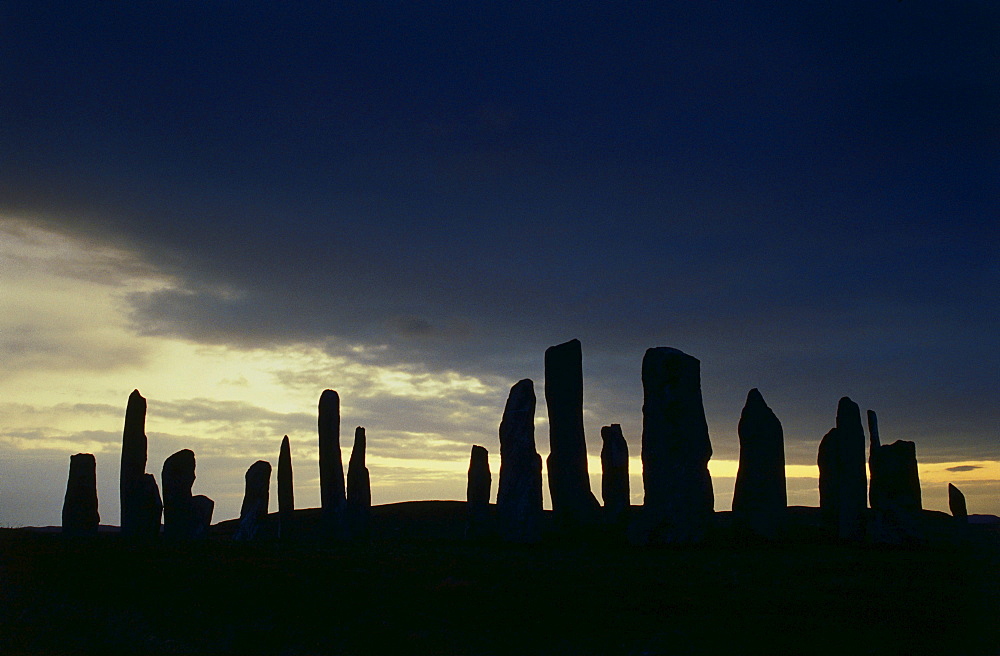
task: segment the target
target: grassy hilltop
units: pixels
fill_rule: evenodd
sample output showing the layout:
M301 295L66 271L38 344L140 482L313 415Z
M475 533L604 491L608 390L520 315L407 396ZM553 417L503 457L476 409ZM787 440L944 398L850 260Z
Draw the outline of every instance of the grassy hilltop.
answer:
M458 502L412 502L373 507L372 539L363 543L332 544L306 537L291 544L266 539L256 544L231 543L232 521L215 525L210 539L196 543L128 544L112 533L81 541L15 529L0 530L0 653L257 654L679 654L724 653L1000 654L1000 541L994 527L972 527L965 538L912 549L826 544L804 528L783 545L739 544L720 530L701 547L648 549L629 547L608 539L550 540L534 547L463 541L464 505ZM318 518L317 510L300 510L296 517L305 536Z

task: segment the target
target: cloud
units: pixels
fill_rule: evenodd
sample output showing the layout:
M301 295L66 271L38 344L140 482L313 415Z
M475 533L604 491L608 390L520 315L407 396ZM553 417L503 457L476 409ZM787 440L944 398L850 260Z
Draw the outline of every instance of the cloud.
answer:
M979 465L960 465L958 466L950 467L946 468L946 471L955 472L967 472L983 468Z

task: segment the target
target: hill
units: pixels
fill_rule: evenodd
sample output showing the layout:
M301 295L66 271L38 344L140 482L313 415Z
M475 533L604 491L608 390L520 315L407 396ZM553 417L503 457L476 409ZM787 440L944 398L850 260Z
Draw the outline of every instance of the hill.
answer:
M966 539L911 549L828 544L811 538L812 509L792 510L803 518L798 539L778 545L736 543L725 536L725 514L719 514L720 532L699 548L639 549L604 540L551 539L534 547L462 541L464 504L457 502L412 502L374 507L372 538L362 543L331 543L315 539L237 544L228 539L233 523L216 524L210 539L197 543L129 544L112 534L81 541L21 530L0 530L0 653L239 654L651 654L746 653L993 654L1000 642L996 613L1000 606L1000 543L995 530L976 526ZM305 533L319 518L315 509L296 513Z

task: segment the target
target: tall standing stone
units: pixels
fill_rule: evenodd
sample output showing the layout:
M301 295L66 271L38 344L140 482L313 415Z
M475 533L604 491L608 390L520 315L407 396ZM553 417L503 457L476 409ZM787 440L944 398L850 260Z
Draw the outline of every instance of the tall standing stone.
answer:
M869 506L874 509L878 504L877 497L878 493L877 484L877 480L873 473L877 466L874 461L877 459L878 449L881 445L878 428L877 416L875 412L869 409L867 412L867 420L869 432Z
M281 443L277 471L278 502L279 512L279 538L290 538L294 533L293 525L294 505L293 479L289 439L286 434Z
M467 484L467 503L468 519L466 537L473 539L484 537L490 533L489 526L489 503L492 481L488 458L488 450L481 446L473 445L471 450Z
M100 519L98 504L96 473L96 460L93 454L82 453L71 456L67 486L62 511L62 533L69 535L97 535Z
M574 339L568 342L548 348L545 352L545 394L549 420L551 453L547 459L548 479L554 520L562 527L570 528L593 524L598 518L599 506L590 488L583 414L583 378L581 342Z
M910 441L899 440L887 445L873 445L873 452L870 456L870 496L874 519L871 536L875 541L894 544L919 542L922 538L921 517L922 503L915 444Z
M339 440L340 418L340 400L336 391L328 389L322 392L318 406L319 457L322 519L324 529L327 533L336 537L343 537L346 532L346 498L344 474Z
M371 509L371 498L370 473L366 466L366 437L365 428L358 426L355 432L355 438L349 463L347 478L347 502L350 532L353 537L363 537L368 535Z
M158 488L153 475L145 473L147 454L147 439L144 431L146 408L146 399L141 396L137 389L129 395L124 424L120 474L120 482L121 534L126 537L154 537L159 534L160 518L162 507Z
M602 445L601 457L602 469L602 497L604 505L604 521L609 524L616 525L627 521L630 501L628 447L619 424L601 427Z
M234 539L240 541L251 541L258 537L261 527L268 513L270 476L272 469L270 463L266 461L256 461L247 471L245 475L245 493L241 508L240 521Z
M192 496L192 487L196 477L195 472L196 462L194 453L190 450L184 449L173 454L165 460L161 473L161 480L163 487L163 532L165 538L182 539L200 538L206 535L214 508L214 502L206 496Z
M863 537L865 526L867 479L865 468L865 438L858 405L846 396L839 401L835 427L822 439L818 455L820 506L824 521L834 534L841 539L857 540Z
M501 462L497 500L497 511L499 519L501 536L508 542L533 543L541 539L542 500L541 459L535 448L534 431L534 416L536 401L532 381L524 378L512 387L505 406L499 432Z
M768 407L759 391L755 387L748 394L738 425L740 448L739 467L736 480L732 507L734 520L740 528L760 537L771 539L777 538L784 529L787 505L783 432L780 422L772 410Z
M955 519L961 524L968 524L968 514L965 496L957 487L949 482L948 489L949 509Z
M673 348L659 347L647 349L642 365L642 379L644 392L642 446L643 477L645 493L640 523L630 538L635 542L681 544L701 542L713 518L714 498L711 477L707 466L712 453L700 386L700 360Z

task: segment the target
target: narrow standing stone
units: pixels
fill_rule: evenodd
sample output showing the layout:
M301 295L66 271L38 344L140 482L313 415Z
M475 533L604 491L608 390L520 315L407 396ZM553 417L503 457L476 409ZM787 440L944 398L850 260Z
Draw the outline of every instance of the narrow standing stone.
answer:
M282 439L278 462L277 475L279 518L279 538L290 538L294 533L293 525L294 505L293 479L289 439L287 435Z
M141 396L137 389L129 395L124 424L120 476L121 534L126 537L154 537L159 534L160 516L162 509L158 487L153 476L145 473L147 454L147 439L144 431L146 408L146 399Z
M604 505L604 520L606 524L617 525L627 522L630 502L628 447L619 424L601 427L602 445L601 457L602 469L602 497Z
M541 458L535 449L534 432L534 416L536 401L532 381L524 378L512 387L505 406L499 430L501 461L497 500L497 511L500 522L500 534L507 542L534 543L541 539L542 499Z
M197 497L192 496L192 487L196 477L195 472L196 462L194 453L190 450L184 449L173 454L165 460L161 473L161 479L163 486L163 532L165 538L190 539L204 537L211 522L211 516L214 509L214 502L201 495Z
M818 454L820 507L825 522L840 539L856 540L863 537L865 525L867 478L865 470L865 438L858 405L846 396L839 401L835 427L821 441Z
M740 448L739 467L736 480L732 507L734 520L741 529L763 538L772 539L778 538L784 529L787 506L783 431L779 420L767 405L759 391L755 387L748 394L738 425Z
M245 475L245 493L241 509L239 526L234 536L235 541L250 541L257 538L262 524L268 515L269 491L270 479L272 467L268 461L256 461L247 471Z
M949 483L948 488L949 509L956 521L961 524L968 524L968 515L966 501L964 494L953 484Z
M100 519L98 504L96 473L96 460L93 454L81 453L70 457L70 463L68 479L62 514L62 533L69 535L97 535Z
M364 537L368 535L371 509L370 473L366 466L366 437L365 428L356 427L354 444L349 462L347 478L347 503L349 519L350 532L353 537Z
M867 420L869 432L869 472L870 476L869 481L869 507L876 508L878 504L878 498L877 479L873 473L877 468L876 461L878 457L878 450L881 445L878 428L877 416L875 412L869 409L867 412Z
M650 543L690 544L702 541L712 520L714 509L714 496L708 464L712 451L700 388L700 360L673 348L659 347L647 350L642 363L642 378L644 393L642 447L643 475L645 493L640 525L630 539L641 544Z
M467 484L467 505L468 515L466 537L472 539L477 539L489 535L489 503L492 481L488 458L488 450L481 446L474 445L471 450Z
M583 418L583 379L581 342L574 340L548 348L545 352L545 394L549 420L551 453L547 459L548 478L554 520L564 528L574 528L594 524L598 520L599 506L591 490L588 470L587 451Z
M345 482L339 438L340 418L340 400L336 391L328 389L322 392L318 407L319 458L320 476L322 520L324 530L330 535L341 538L346 535L346 501Z

